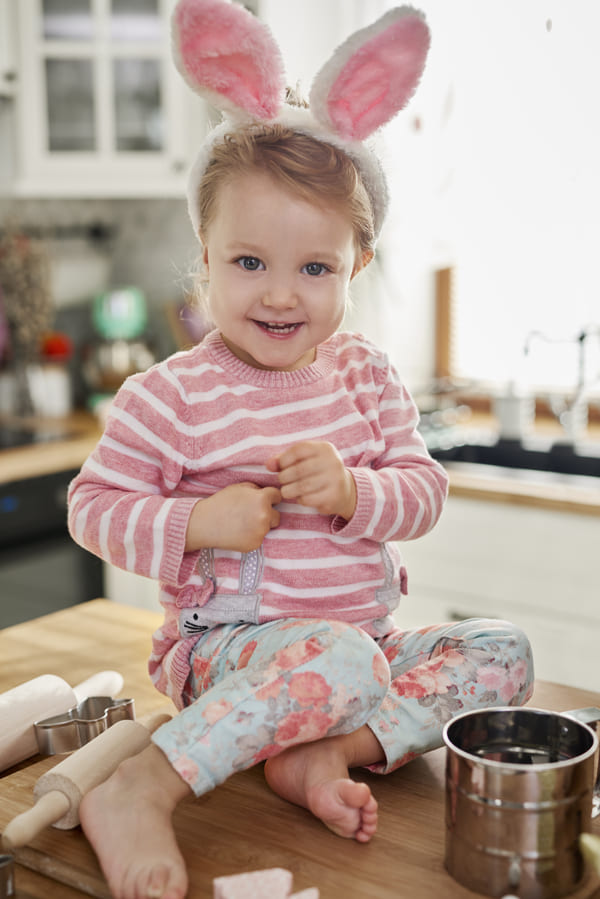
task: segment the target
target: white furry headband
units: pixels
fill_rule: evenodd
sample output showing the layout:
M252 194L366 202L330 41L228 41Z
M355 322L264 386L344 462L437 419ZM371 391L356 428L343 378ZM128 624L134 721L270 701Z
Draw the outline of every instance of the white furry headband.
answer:
M190 173L188 185L188 207L195 233L199 232L198 189L211 157L212 149L237 124L253 122L283 125L341 149L356 165L371 201L376 237L380 231L388 206L387 183L379 159L364 141L408 103L420 80L429 47L429 32L422 13L408 6L392 9L372 25L355 33L342 44L314 78L309 97L309 110L284 104L285 82L283 59L270 30L243 7L227 0L178 0L172 19L173 56L176 66L189 86L228 116L205 140Z

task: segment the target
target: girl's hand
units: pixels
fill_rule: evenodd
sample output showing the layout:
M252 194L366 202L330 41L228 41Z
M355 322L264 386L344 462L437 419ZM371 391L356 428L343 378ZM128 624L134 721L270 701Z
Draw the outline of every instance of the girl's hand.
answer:
M280 514L274 507L282 498L280 490L275 487L261 488L252 483L242 482L224 488L208 498L199 501L194 507L188 523L185 551L193 551L206 547L243 552L249 552L259 548L268 532L279 525Z
M305 441L294 445L267 462L267 470L279 472L281 495L284 500L293 500L302 505L314 507L323 515L338 515L347 520L352 519L356 506L356 486L351 473L346 469L339 453L331 443L320 441Z

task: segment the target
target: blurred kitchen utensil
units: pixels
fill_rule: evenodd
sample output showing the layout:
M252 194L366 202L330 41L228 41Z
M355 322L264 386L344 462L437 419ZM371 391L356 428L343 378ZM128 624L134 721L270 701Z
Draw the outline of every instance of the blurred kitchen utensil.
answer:
M7 318L4 309L2 290L1 284L0 287L0 364L7 353L9 346L9 328Z
M122 287L99 294L94 300L92 317L94 326L98 334L106 340L135 340L141 336L146 328L148 317L145 296L139 288L133 287Z
M128 376L148 368L156 359L148 345L141 339L147 325L148 317L146 300L142 291L135 287L123 287L108 291L96 297L93 306L92 318L95 329L101 339L88 347L84 367L84 372L88 385L98 393L115 393Z
M63 308L91 298L106 290L109 283L111 267L111 257L107 250L92 243L85 237L63 238L49 242L50 272L50 283L53 302L56 308Z

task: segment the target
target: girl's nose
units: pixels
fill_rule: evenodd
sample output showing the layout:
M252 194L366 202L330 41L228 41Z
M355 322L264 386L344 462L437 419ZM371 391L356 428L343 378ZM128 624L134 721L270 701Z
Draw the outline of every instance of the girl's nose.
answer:
M297 305L297 298L295 290L292 284L284 282L272 282L268 287L263 296L262 302L264 306L275 309L294 309Z
M263 296L263 305L271 309L295 309L298 304L298 300L293 290L280 289L267 291Z

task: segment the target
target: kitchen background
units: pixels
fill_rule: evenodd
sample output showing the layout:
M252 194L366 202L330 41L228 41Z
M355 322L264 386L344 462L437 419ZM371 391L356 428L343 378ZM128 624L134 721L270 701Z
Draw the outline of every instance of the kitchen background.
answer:
M593 0L419 0L434 33L429 64L416 98L378 140L390 178L393 203L374 264L357 280L347 324L366 333L386 348L421 405L425 433L435 448L526 436L536 397L539 423L556 428L550 442L565 442L594 465L600 456L594 425L600 414L600 309L596 265L600 200L600 113L596 95L600 66L594 40L600 29L600 6ZM78 430L69 408L102 411L102 400L131 368L140 368L198 337L205 324L186 311L199 247L192 233L184 203L186 171L214 113L182 84L170 61L168 21L172 0L0 0L0 354L0 429L6 448L23 440L40 444L48 460L53 438ZM580 505L526 504L451 495L446 516L433 535L404 549L413 574L412 601L402 612L407 624L482 613L513 618L532 632L541 676L599 688L600 682L581 652L564 651L565 640L587 641L593 658L600 629L595 565L600 499ZM37 581L24 579L34 558L57 559L57 543L43 554L32 519L42 531L46 496L59 496L76 465L11 473L8 448L0 456L0 540L0 626L100 592L123 601L155 606L154 587L77 559L73 583L67 587L60 569L45 581L43 598ZM269 23L281 47L290 79L308 90L313 74L347 35L395 5L385 0L256 0L247 5ZM597 477L584 480L576 466L558 482L564 495L597 495ZM43 341L21 347L27 358L20 367L14 318L37 321ZM37 415L23 420L23 383ZM29 509L22 531L14 527L15 506Z

